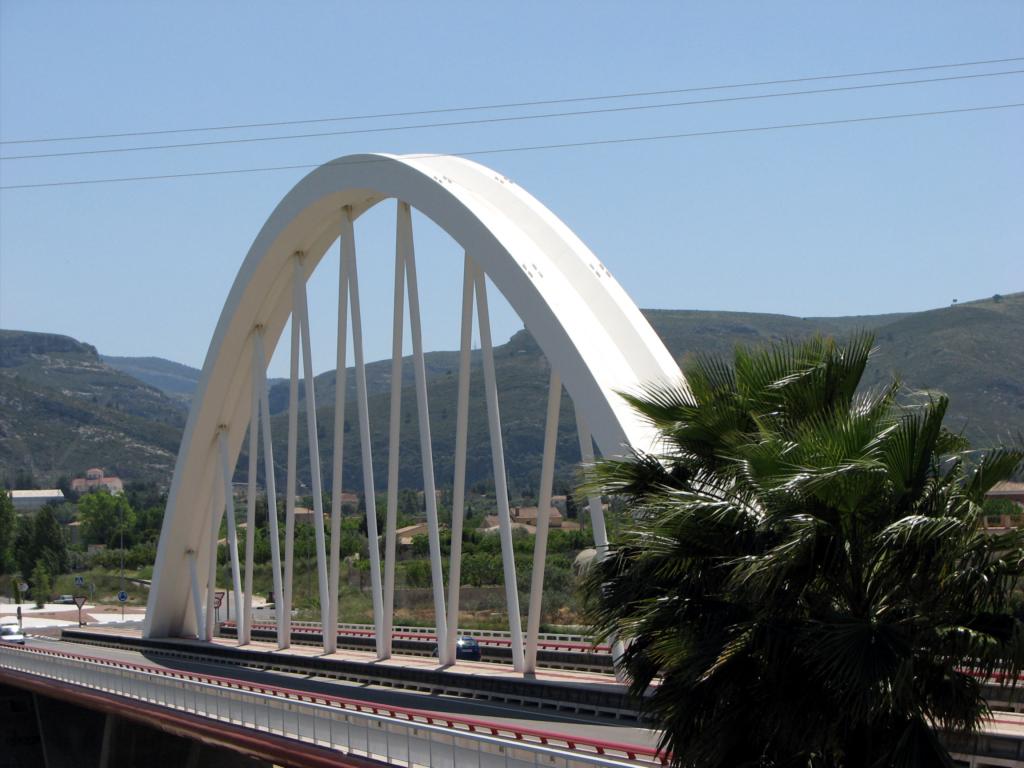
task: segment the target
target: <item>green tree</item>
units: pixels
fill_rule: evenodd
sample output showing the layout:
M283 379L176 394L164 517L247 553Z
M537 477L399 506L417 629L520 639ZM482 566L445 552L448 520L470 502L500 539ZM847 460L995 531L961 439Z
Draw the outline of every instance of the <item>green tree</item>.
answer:
M32 572L31 584L33 597L37 608L42 608L49 597L52 584L51 579L51 575L44 560L41 559L36 562Z
M431 578L430 563L425 560L411 560L403 564L405 586L417 588L427 587L431 585Z
M5 489L0 489L0 576L10 573L16 566L13 549L16 533L17 517L10 494Z
M48 571L54 575L68 572L69 562L66 543L63 531L55 516L54 511L51 505L45 505L36 513L32 526L33 530L32 539L32 555L33 561L41 559L46 563Z
M17 489L31 490L40 488L35 481L31 470L22 468L17 470L14 482L14 488Z
M131 546L131 532L135 524L135 513L125 497L121 495L112 495L104 489L84 495L78 503L83 537L86 543L102 544L109 547L120 547L122 527L125 534L125 546Z
M626 497L634 519L606 557L587 572L588 614L596 634L628 641L623 665L637 694L662 677L648 704L664 729L663 744L678 766L870 766L953 765L934 730L969 732L987 711L979 680L1000 668L1015 678L1024 659L1024 626L1010 615L1010 596L1024 568L1024 532L989 535L980 525L985 491L1022 464L1022 451L999 449L979 457L941 427L948 400L939 397L901 407L896 383L876 392L857 392L873 340L861 335L842 345L821 338L754 351L738 349L732 362L703 358L688 367L685 385L652 387L627 399L661 433L661 453L600 462L591 476L592 488Z
M35 553L35 546L34 527L28 520L20 520L16 528L14 540L14 556L18 571L23 576L31 574L36 560Z
M418 534L412 537L411 552L414 557L424 557L429 556L429 537L425 534Z

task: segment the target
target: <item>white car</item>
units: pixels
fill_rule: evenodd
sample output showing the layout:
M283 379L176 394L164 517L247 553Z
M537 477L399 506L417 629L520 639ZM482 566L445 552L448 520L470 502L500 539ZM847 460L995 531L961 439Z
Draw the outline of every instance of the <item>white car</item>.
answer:
M25 638L20 627L15 623L5 623L0 625L0 642L25 645Z

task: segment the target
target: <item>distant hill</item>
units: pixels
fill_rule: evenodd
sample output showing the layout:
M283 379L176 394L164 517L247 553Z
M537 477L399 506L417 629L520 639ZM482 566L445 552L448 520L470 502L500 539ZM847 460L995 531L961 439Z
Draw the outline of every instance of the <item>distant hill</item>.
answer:
M157 357L121 357L101 355L100 360L110 367L129 375L149 385L162 391L167 395L189 401L198 384L201 373L199 369Z
M1024 432L1024 346L1019 342L1024 330L1024 292L926 312L835 318L802 318L769 314L693 311L649 310L644 313L682 367L693 354L730 355L737 344L758 346L790 338L805 338L817 333L842 337L860 328L875 332L878 349L864 380L869 387L898 375L908 387L948 392L952 399L948 426L963 431L979 447L1007 441ZM509 482L513 493L537 487L549 366L527 331L521 331L494 351ZM437 484L450 485L453 476L454 426L458 362L455 352L427 353L426 358L430 387L431 428ZM379 361L367 367L376 487L386 487L390 361ZM407 359L403 371L400 483L404 488L422 486L412 368ZM490 482L490 459L479 355L473 362L468 482ZM323 477L330 477L329 455L333 439L334 371L315 377ZM579 458L571 403L564 397L558 436L556 479L563 487L573 484L573 467ZM350 370L347 393L344 486L362 488L355 416L355 390ZM279 480L283 480L284 442L287 426L287 383L272 388L275 407L272 419ZM309 477L304 435L299 446L300 478Z
M682 366L695 354L729 355L737 344L758 345L820 333L842 337L859 328L875 332L878 349L864 380L870 386L898 375L908 387L947 392L953 400L947 423L981 447L1012 440L1024 432L1024 292L923 312L835 318L802 318L769 314L648 309L644 314ZM0 478L29 464L39 476L70 463L54 455L49 442L78 446L89 432L80 411L96 402L113 404L88 412L95 421L110 417L123 430L123 447L109 437L89 444L95 450L101 441L111 458L85 462L123 470L128 478L168 482L185 413L179 401L198 380L198 370L156 358L98 358L93 348L65 337L5 332L0 337L0 399L16 392L22 408L47 412L46 431L54 441L38 440L30 421L8 417L5 401L0 400ZM495 352L508 475L512 492L534 488L538 480L548 367L529 333L521 331ZM454 428L458 354L444 351L426 354L437 484L450 485L453 476ZM390 360L367 365L376 484L382 489L386 481ZM412 366L406 359L403 378L400 484L408 488L422 485ZM474 356L468 482L490 483L490 457L478 351ZM318 434L324 480L331 478L328 460L333 439L334 371L316 376ZM362 487L355 415L354 381L350 374L347 385L344 487L358 489ZM563 487L573 482L572 468L578 458L572 407L565 398L559 432L557 479ZM271 382L272 423L279 480L284 480L287 382ZM304 428L300 430L300 478L309 478ZM28 348L51 345L48 351L25 352L26 342L17 336L36 337ZM75 439L59 441L60 429L72 429ZM246 467L244 456L239 461L240 476ZM162 394L141 381L164 390Z
M29 470L38 481L53 482L61 476L73 476L94 465L129 479L156 479L167 483L173 466L188 407L152 387L103 363L94 347L62 335L0 330L0 480L13 477L19 469Z
M819 333L841 337L859 328L875 332L877 349L863 381L870 387L896 376L910 388L942 391L952 398L947 423L952 429L961 430L979 447L1008 441L1024 434L1024 291L922 312L833 318L803 318L766 314L660 310L644 312L675 357L684 365L688 356L700 353L728 355L736 344L760 345L786 338L803 338Z
M188 405L199 383L203 371L193 367L158 357L132 357L100 355L100 359L107 365L159 390L171 397L179 400ZM270 383L272 388L287 380L271 378ZM285 396L282 408L287 408L287 394Z

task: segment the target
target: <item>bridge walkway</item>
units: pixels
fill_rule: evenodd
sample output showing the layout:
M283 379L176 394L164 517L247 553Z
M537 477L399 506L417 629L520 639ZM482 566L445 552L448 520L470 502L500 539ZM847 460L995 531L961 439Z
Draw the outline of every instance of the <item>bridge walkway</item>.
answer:
M270 756L273 763L318 766L362 758L407 766L503 766L510 768L540 764L563 768L661 765L662 759L650 748L473 718L399 707L282 686L269 686L254 682L70 652L71 644L40 643L24 648L0 647L0 680L48 695L62 691L71 699L86 699L90 708L141 718L162 728L165 720L254 756Z
M640 747L655 748L658 734L634 719L605 717L546 709L507 702L499 702L348 680L301 672L275 671L249 666L226 666L216 661L165 655L159 652L38 638L29 641L32 645L66 652L86 654L125 663L153 666L168 670L225 676L263 685L284 687L316 693L354 698L381 705L424 710L451 716L484 719L512 727L545 729L580 738L590 738L632 744ZM612 677L598 674L543 670L540 679L601 686L617 692L622 688ZM289 649L288 654L306 658L335 658L372 662L373 654L357 651L342 651L325 657L314 648L301 646ZM523 676L485 662L459 662L458 668L470 675L513 677ZM399 668L407 665L417 669L437 670L439 666L436 660L424 657L398 657L378 664ZM111 628L103 631L102 635L112 637L137 637L139 633ZM276 646L256 642L250 646L276 655ZM185 642L184 646L201 652L206 644ZM238 646L233 641L217 639L213 643L233 648Z

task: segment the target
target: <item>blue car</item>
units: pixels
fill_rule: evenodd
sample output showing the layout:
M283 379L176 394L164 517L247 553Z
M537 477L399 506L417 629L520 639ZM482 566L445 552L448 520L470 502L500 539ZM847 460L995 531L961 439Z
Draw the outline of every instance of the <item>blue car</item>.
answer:
M480 661L482 657L481 649L477 640L473 638L460 636L456 643L456 658L462 660Z
M480 661L482 657L482 652L479 644L477 640L471 637L459 636L456 642L456 660L463 660ZM439 648L435 645L433 651L435 657L439 656Z

